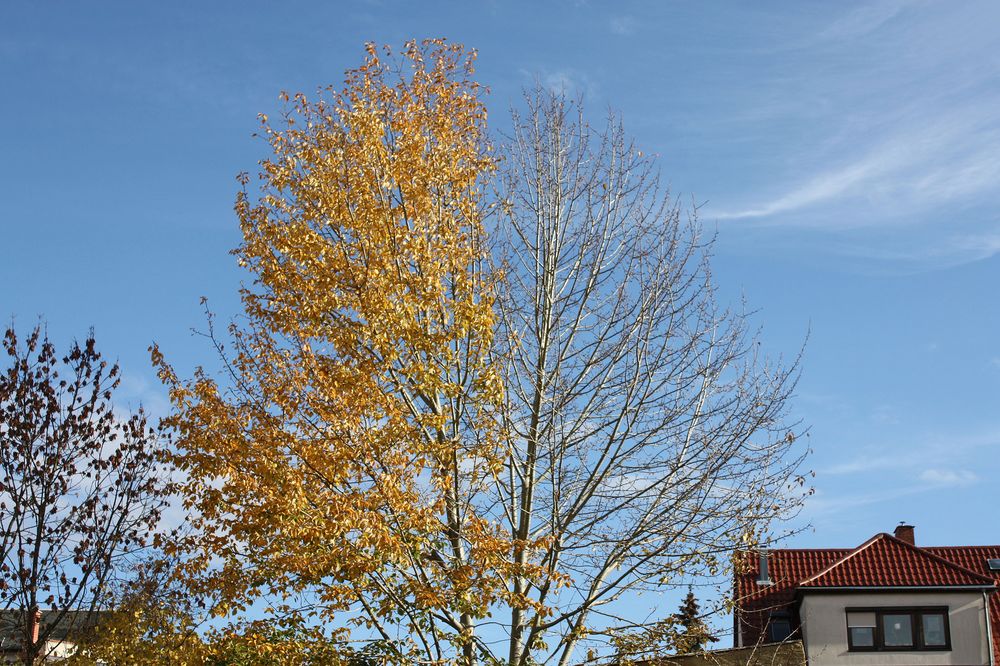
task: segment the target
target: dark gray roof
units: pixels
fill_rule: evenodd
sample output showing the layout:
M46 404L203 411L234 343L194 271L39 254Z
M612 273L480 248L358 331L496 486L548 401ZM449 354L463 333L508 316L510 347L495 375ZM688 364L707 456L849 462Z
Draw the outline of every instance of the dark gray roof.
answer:
M54 641L76 641L95 627L109 613L96 611L59 611L43 610L40 625L40 634L44 635L46 630L51 628L48 639ZM27 618L25 612L13 610L0 611L0 650L5 651L20 649L21 641L24 631L24 624Z
M633 663L639 666L806 666L806 660L802 642L797 639L780 643L708 651L697 653L638 660Z

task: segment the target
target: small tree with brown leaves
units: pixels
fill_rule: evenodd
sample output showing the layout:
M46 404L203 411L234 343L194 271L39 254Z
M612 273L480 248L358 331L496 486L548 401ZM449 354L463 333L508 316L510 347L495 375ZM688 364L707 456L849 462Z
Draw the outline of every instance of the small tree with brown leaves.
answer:
M74 342L66 356L60 357L41 326L31 331L22 344L11 326L2 339L7 361L0 375L0 606L15 623L25 663L33 663L43 656L54 625L76 619L83 627L92 624L87 615L108 607L112 583L129 569L132 559L145 548L159 520L165 487L158 472L157 453L160 441L141 410L125 419L115 414L111 398L120 381L118 365L108 365L96 349L92 333L82 345ZM32 623L36 610L46 609L48 615L34 640Z

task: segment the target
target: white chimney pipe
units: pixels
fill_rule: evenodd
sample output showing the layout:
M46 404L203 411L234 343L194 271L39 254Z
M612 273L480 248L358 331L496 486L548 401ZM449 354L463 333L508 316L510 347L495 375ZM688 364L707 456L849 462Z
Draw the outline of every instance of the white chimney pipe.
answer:
M761 549L759 552L759 564L760 570L759 577L757 581L757 585L771 585L772 583L769 573L769 552L765 549Z

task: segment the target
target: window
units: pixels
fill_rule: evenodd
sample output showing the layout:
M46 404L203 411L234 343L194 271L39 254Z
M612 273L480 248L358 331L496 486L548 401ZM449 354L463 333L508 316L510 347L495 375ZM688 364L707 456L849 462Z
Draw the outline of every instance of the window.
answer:
M876 612L847 612L849 639L849 645L851 649L875 649Z
M850 627L850 641L852 649L867 648L874 649L874 627Z
M913 647L915 644L914 639L912 617L910 614L890 613L881 614L881 622L883 641L884 647Z
M950 640L947 608L870 608L862 609L848 608L847 613L848 646L851 651L896 650L950 650Z
M945 613L921 613L921 619L924 645L928 647L945 647L947 643L945 617Z
M770 642L781 642L787 639L792 634L791 622L788 615L784 613L772 613L768 622L768 631Z

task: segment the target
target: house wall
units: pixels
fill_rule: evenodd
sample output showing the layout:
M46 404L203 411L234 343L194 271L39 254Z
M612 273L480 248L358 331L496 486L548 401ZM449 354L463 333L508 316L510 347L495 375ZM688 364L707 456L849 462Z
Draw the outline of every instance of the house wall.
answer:
M810 593L803 596L800 609L805 650L810 666L960 666L989 666L990 658L984 599L981 591L902 593L892 592ZM951 651L902 651L848 652L846 608L851 607L895 607L931 606L948 606L951 646Z
M48 660L58 660L65 659L73 655L76 651L76 643L68 640L58 641L49 640L46 644L45 652Z
M42 652L45 662L57 662L73 655L76 651L76 643L68 640L60 641L48 640ZM22 660L20 650L16 648L0 652L0 663L21 663Z

